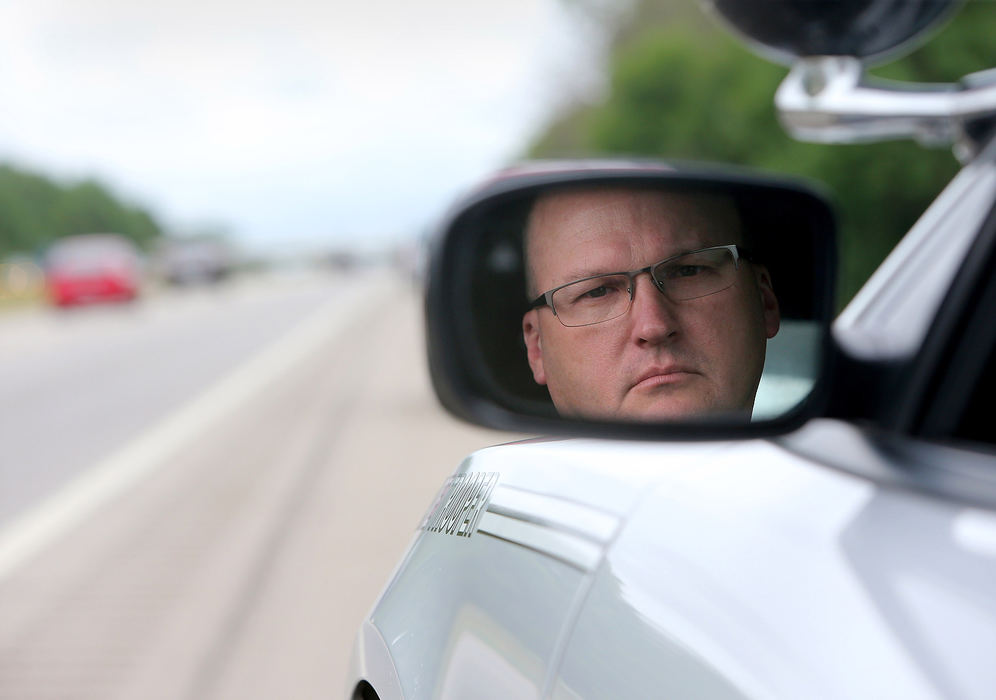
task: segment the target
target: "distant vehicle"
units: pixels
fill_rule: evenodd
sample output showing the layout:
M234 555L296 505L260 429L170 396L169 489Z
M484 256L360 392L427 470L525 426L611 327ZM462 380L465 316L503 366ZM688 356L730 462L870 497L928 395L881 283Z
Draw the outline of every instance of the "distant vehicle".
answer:
M360 256L354 251L344 249L331 251L325 256L324 261L325 265L331 270L337 272L348 272L357 269L363 262Z
M101 233L69 236L52 243L46 254L44 264L46 283L50 300L59 307L98 302L131 301L139 295L141 284L141 270L139 250L130 240L118 234Z
M230 248L224 241L213 238L174 238L167 241L158 253L157 266L160 274L167 283L180 286L216 283L225 279L231 274L233 267L233 258Z

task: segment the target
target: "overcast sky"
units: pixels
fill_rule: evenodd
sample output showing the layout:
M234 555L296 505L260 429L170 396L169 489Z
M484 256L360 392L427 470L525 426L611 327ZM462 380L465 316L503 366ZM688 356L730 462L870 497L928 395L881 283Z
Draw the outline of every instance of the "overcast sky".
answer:
M343 240L374 241L417 235L459 192L517 155L563 97L598 89L594 36L556 0L432 0L426 1L271 0L267 2L220 0L0 0L0 158L61 178L94 176L178 229L212 223L228 224L250 247L290 248Z

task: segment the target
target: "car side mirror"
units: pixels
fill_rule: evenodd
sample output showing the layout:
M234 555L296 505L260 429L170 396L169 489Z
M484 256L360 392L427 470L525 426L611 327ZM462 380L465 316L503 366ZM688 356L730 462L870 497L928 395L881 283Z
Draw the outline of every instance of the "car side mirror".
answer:
M660 436L676 428L683 437L743 431L786 431L816 412L827 377L835 268L835 232L831 207L813 189L797 182L738 172L651 163L585 162L524 167L506 171L468 197L453 210L433 242L426 295L429 360L434 387L444 406L460 418L491 427L530 432Z
M867 67L908 53L955 13L964 0L839 0L835 1L791 0L702 0L704 5L763 57L793 66L774 96L779 120L788 133L798 140L822 143L856 143L908 138L933 147L951 144L958 159L966 163L978 154L988 130L981 118L996 111L996 88L991 71L969 75L956 83L915 83L887 80L868 74Z

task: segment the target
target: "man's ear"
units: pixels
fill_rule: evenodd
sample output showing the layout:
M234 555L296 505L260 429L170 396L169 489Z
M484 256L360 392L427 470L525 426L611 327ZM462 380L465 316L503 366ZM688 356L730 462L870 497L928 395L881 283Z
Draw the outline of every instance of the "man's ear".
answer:
M766 337L771 338L777 334L780 326L780 311L778 301L775 295L768 270L764 265L755 265L755 275L760 292L764 318Z
M524 314L522 321L523 338L526 346L528 360L535 382L540 385L546 385L546 378L543 366L542 349L539 327L538 309L532 309Z

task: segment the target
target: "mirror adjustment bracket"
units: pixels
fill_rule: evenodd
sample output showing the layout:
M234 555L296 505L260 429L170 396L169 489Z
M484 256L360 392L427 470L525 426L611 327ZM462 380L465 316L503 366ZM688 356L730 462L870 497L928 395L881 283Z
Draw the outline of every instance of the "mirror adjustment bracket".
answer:
M980 124L996 121L996 71L985 71L968 76L957 83L937 84L910 83L869 78L860 59L847 56L823 56L798 59L778 89L774 100L783 126L796 139L821 143L853 143L911 138L925 145L938 146L953 145L956 157L965 162L975 155L977 148L972 135L989 129L979 129Z

